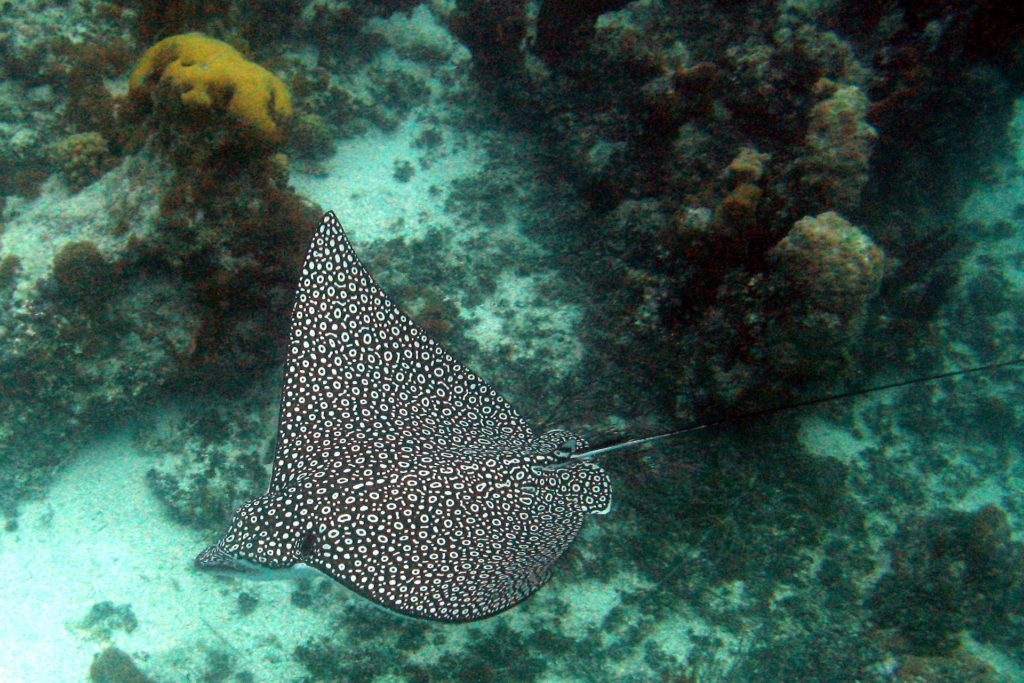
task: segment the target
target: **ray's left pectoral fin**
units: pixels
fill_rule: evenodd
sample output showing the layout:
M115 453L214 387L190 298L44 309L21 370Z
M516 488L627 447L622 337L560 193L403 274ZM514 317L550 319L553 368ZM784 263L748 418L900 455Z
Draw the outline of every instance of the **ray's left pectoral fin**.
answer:
M605 470L595 463L576 459L567 465L549 471L550 480L555 489L556 496L565 500L569 508L588 514L607 514L612 508L612 489L610 480Z

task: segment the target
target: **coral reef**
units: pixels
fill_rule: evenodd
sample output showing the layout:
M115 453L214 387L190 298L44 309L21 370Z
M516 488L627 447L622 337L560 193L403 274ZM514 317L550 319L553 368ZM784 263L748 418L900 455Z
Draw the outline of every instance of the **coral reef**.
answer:
M455 9L449 17L449 23L452 33L466 45L472 55L474 66L486 76L499 77L510 74L522 66L523 58L522 44L526 34L525 0L458 0Z
M237 503L265 485L276 410L272 403L293 289L308 231L321 210L290 187L329 188L315 198L365 219L363 189L334 190L385 144L386 211L427 194L438 204L392 220L373 215L364 254L373 273L418 321L537 421L614 439L815 396L886 373L900 378L1004 356L1018 346L1024 324L1017 259L1020 209L999 226L967 221L960 211L970 190L992 178L1022 86L1022 11L1010 2L778 3L357 0L261 2L8 3L0 14L0 387L0 509L18 534L17 503L40 491L84 438L170 400L186 406L171 430L140 437L153 459L147 483L173 520L200 529L221 525ZM1002 654L1019 657L1020 549L1012 539L1024 511L1018 496L985 497L1022 472L1019 378L1009 373L816 412L814 419L736 425L608 461L617 483L617 509L580 544L551 588L521 610L454 635L365 610L316 580L298 585L289 603L330 626L297 648L283 638L258 654L181 641L171 653L130 652L147 672L158 662L196 680L260 680L270 659L305 668L312 678L783 680L990 680ZM258 619L272 602L260 586L220 583L233 619ZM96 659L93 680L142 680L129 655L112 648ZM119 607L100 602L98 630ZM963 631L985 648L956 648Z
M867 320L868 304L878 293L884 273L884 255L868 236L833 211L797 221L787 234L765 254L765 271L754 275L728 273L714 294L714 303L699 322L697 364L703 407L713 414L731 406L762 407L790 400L800 389L824 378L834 377L848 370ZM734 208L730 225L737 225Z
M741 147L735 158L729 164L725 170L724 174L727 180L735 186L751 184L755 185L761 181L765 172L765 166L771 159L770 155L758 152L756 148L750 147Z
M277 408L272 399L275 387L263 381L228 405L199 401L183 415L177 428L169 432L154 433L146 442L147 450L161 457L147 475L149 486L175 519L181 523L203 529L225 524L240 503L251 497L252 492L267 487L267 466L272 453Z
M279 346L258 337L257 329L274 330L278 340L283 334L283 296L280 310L263 304L294 278L301 261L305 234L320 211L288 190L288 175L285 157L273 153L284 140L293 114L291 96L284 82L231 47L197 32L168 38L151 47L138 62L130 78L130 90L122 114L126 127L138 129L157 154L176 167L175 176L162 190L156 234L133 245L146 258L166 264L187 284L201 323L183 359L187 372L224 384L240 374L256 372L279 356ZM299 121L297 147L309 159L330 151L329 135L322 119L309 113ZM262 310L268 317L260 326L251 311ZM149 105L155 105L156 116L149 115Z
M233 116L240 125L261 141L279 142L284 138L283 127L293 114L291 96L287 87L277 76L247 59L230 45L197 32L168 37L148 49L130 76L130 91L135 93L167 87L187 107L200 110L223 110Z
M1012 115L1014 92L1021 84L1021 65L1018 53L1008 45L1019 44L1024 17L1018 8L1007 5L988 5L959 0L943 5L915 2L901 3L898 9L862 6L837 7L824 19L870 48L874 56L869 121L879 134L869 182L864 192L862 211L880 226L888 225L886 239L903 245L916 242L936 228L936 219L952 216L1005 143L1006 123ZM891 212L893 206L902 207L901 216L892 221ZM899 12L900 20L894 24L887 23L893 12Z
M296 117L292 127L290 139L290 148L305 158L317 160L329 157L334 151L335 143L327 124L321 116L314 114L301 114Z
M106 259L93 242L84 241L66 243L54 256L52 269L54 281L60 297L72 305L91 304L100 303L114 293L111 284L116 273L116 267Z
M0 481L4 482L0 508L12 525L17 500L37 492L63 461L99 427L109 428L114 416L131 416L177 380L179 364L198 326L198 317L179 281L162 266L133 252L131 248L149 235L156 207L150 188L167 183L167 170L149 156L134 156L79 192L69 197L59 181L49 185L45 197L30 203L12 203L4 213L3 263L9 264L8 280L0 293L0 378L6 392L0 411Z
M287 174L279 158L245 155L207 150L184 162L161 196L156 235L135 245L139 252L168 264L186 282L201 321L182 372L193 379L228 387L240 377L262 370L281 357L292 285L300 266L307 235L321 210L298 197L287 188ZM176 140L170 151L188 149ZM270 332L274 342L262 335Z
M990 159L1008 121L1009 89L1004 76L1020 65L993 52L973 49L970 26L991 26L996 16L1014 26L1018 18L957 3L945 9L913 7L910 24L886 24L886 11L790 3L775 13L765 5L679 7L668 3L633 5L543 2L539 7L533 51L557 69L541 69L510 46L490 50L467 31L457 31L478 65L488 62L516 64L500 82L482 82L506 113L541 131L546 142L554 145L571 182L590 203L602 233L626 245L622 262L607 265L618 278L617 313L601 312L601 321L620 315L624 323L588 347L651 346L646 334L670 328L682 353L655 354L679 378L679 405L704 394L696 368L718 363L688 349L756 349L745 356L756 367L766 352L810 382L833 375L844 363L821 362L812 344L792 348L804 315L762 326L757 319L779 279L771 270L770 250L800 218L838 210L886 249L892 269L914 277L891 278L880 306L888 334L928 334L921 322L949 290L956 250L930 259L924 252L938 252L965 192L960 180L946 187L928 177L929 170L956 176L962 156L927 141L953 137L967 151L963 177L983 176L974 160ZM747 146L771 157L760 177L715 173ZM723 376L722 396L745 396L774 375L755 371ZM635 202L659 205L643 223L620 222L619 213ZM483 3L462 2L454 16L459 22L472 11L488 16L491 27L502 25ZM855 333L870 321L861 313L849 328L819 318L813 329ZM723 322L704 326L716 342L697 343L687 329L700 320ZM967 113L967 92L991 105L979 120ZM923 147L944 158L928 168L912 158ZM568 230L551 240L579 234L578 247L587 251L588 229ZM974 133L958 137L949 122L961 121ZM806 308L801 290L787 288L796 306ZM848 358L858 342L848 342L839 355ZM923 287L928 306L912 305ZM623 329L641 313L646 324ZM998 65L997 71L974 68L982 62ZM906 342L899 347L909 351L923 345Z
M802 305L841 316L844 329L836 339L855 339L863 324L867 304L879 291L884 273L884 255L869 237L838 214L830 211L814 217L806 217L796 222L791 230L767 253L770 266L779 281L780 294L792 303L799 295Z
M523 43L527 33L528 22L525 2L521 0L458 0L448 19L450 29L469 49L478 74L492 81L493 86L502 87L496 76L514 77L523 64L524 55ZM595 24L600 15L620 8L628 4L627 0L545 0L540 3L533 27L536 37L531 46L533 51L551 67L557 67L583 55L596 33Z
M555 67L572 56L581 53L595 33L594 23L599 15L620 8L628 3L628 0L545 0L541 3L537 18L537 39L533 49L549 64Z

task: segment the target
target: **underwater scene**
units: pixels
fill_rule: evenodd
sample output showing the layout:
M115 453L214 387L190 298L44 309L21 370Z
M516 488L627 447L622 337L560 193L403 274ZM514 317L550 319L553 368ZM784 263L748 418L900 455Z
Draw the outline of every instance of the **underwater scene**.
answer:
M0 3L0 630L0 682L557 682L1024 682L1024 5L1015 2L606 0L11 1Z

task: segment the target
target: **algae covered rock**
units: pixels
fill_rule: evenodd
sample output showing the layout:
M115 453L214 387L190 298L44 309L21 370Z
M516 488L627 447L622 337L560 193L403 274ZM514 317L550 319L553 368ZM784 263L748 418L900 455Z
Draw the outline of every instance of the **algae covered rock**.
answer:
M884 272L884 254L867 235L834 212L827 212L818 216L802 218L767 254L772 272L768 280L769 319L764 332L768 363L784 376L829 377L846 369L867 321L868 303L878 294Z
M54 144L51 155L71 189L76 191L86 186L104 174L112 164L112 158L106 138L100 133L94 131L71 135Z
M98 641L109 641L116 631L121 631L128 633L135 631L138 626L138 621L132 609L130 604L115 604L110 601L103 601L94 604L83 619L70 626L86 635L90 639Z
M879 580L867 602L877 625L884 629L894 629L902 639L905 651L915 655L933 655L950 653L959 646L959 633L966 628L975 639L1018 648L1024 635L1024 546L1012 540L1011 529L1006 513L998 507L989 505L974 512L944 511L929 517L914 518L904 522L887 545L892 558L888 572Z
M132 658L122 650L116 647L108 647L95 658L89 669L89 682L94 683L151 683L152 679L145 675L137 666Z
M99 301L108 293L116 268L100 251L93 241L77 241L68 243L61 248L53 258L53 279L61 296L72 303L93 302Z
M878 294L884 272L885 255L864 232L833 211L800 219L765 255L766 267L763 272L729 271L716 289L713 304L701 319L698 340L699 374L711 405L737 405L754 396L754 405L780 402L807 384L841 375L849 366L854 350L861 341L871 300Z

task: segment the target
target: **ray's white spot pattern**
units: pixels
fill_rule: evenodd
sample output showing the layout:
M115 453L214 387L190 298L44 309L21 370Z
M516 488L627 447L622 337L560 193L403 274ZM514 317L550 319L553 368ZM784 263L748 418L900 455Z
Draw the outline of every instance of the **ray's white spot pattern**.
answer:
M456 361L387 299L355 255L333 212L324 216L307 254L294 305L274 469L268 493L240 507L226 536L197 557L199 567L229 565L236 558L275 568L305 562L380 605L413 616L444 621L468 621L488 617L526 599L550 578L552 566L575 539L586 514L608 512L612 492L606 473L596 464L567 457L586 446L582 438L564 430L536 436L515 410L484 381Z

